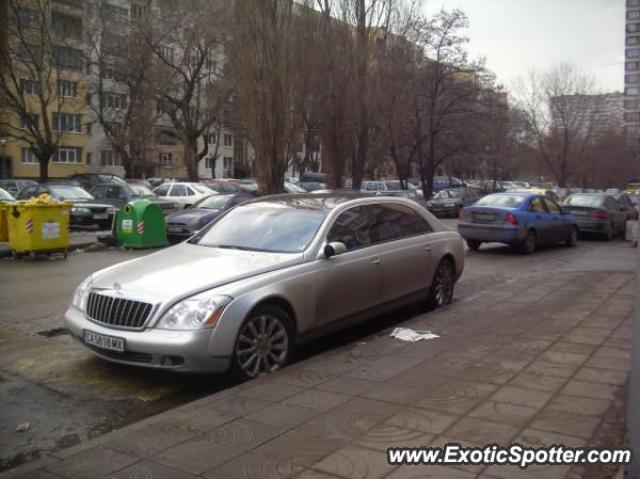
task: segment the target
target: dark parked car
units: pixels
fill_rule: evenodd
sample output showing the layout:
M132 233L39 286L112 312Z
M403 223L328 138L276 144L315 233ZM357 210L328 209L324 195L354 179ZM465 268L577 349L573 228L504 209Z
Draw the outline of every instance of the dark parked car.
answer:
M222 193L242 193L243 191L239 184L239 180L231 179L214 179L204 181L205 184L215 191Z
M169 214L166 218L167 238L172 242L177 242L185 240L217 217L222 213L239 204L254 198L253 196L246 193L226 194L222 194L210 195L200 200L191 207Z
M74 181L80 184L84 189L88 191L96 185L105 183L109 183L122 184L127 185L126 181L116 175L108 174L86 173L76 174L67 177L66 179Z
M327 187L326 183L320 182L301 182L297 184L308 192L310 192L327 189Z
M32 180L8 179L6 180L0 180L0 187L15 197L21 191L27 187L37 185L37 182Z
M472 206L463 209L460 216L461 220L457 229L471 249L477 250L483 242L497 242L509 244L526 254L533 252L538 244L563 242L570 247L576 244L578 229L575 218L562 209L555 201L541 194L515 193L496 193L483 197Z
M616 199L620 207L626 211L627 215L627 220L637 220L639 215L634 203L630 196L624 193L620 193L613 195Z
M174 202L158 197L147 187L141 184L127 184L108 183L95 186L89 192L97 199L104 203L109 204L119 209L127 203L136 199L145 199L158 204L162 208L165 213L175 210L176 206Z
M616 235L625 233L628 212L620 206L614 195L603 193L582 193L570 195L564 203L572 215L576 217L581 232L597 233L602 236L607 240L611 240Z
M73 204L70 213L70 223L73 225L97 225L103 228L110 228L112 223L113 215L115 210L111 205L94 201L95 199L92 195L85 190L77 186L69 185L47 184L40 184L40 185L28 187L21 192L18 197L19 200L24 200L44 194L48 194L57 200Z
M481 196L475 189L467 188L452 188L448 189L444 189L439 192L429 201L427 201L427 207L431 213L438 217L446 216L453 217L457 217L462 209L475 203Z

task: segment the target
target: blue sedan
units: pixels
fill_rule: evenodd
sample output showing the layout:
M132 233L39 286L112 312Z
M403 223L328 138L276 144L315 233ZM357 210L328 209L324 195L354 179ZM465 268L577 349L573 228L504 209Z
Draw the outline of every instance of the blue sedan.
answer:
M548 244L562 242L569 246L574 246L577 240L578 228L576 219L553 200L540 194L510 192L493 194L486 196L461 212L458 230L470 248L476 250L485 242L497 242L509 244L524 254L533 253L538 244Z

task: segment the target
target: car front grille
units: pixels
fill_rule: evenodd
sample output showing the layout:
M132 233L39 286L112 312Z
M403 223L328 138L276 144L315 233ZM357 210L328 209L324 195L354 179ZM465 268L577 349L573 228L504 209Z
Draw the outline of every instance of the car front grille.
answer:
M87 304L87 314L90 319L108 326L112 326L120 328L138 329L142 328L149 317L153 309L153 304L139 301L94 293L90 293Z

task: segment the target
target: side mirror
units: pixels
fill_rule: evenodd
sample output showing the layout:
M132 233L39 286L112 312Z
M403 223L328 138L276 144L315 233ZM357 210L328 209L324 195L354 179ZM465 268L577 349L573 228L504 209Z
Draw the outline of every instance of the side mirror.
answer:
M324 249L324 254L327 259L335 256L340 255L346 252L346 245L341 242L331 242L326 245Z

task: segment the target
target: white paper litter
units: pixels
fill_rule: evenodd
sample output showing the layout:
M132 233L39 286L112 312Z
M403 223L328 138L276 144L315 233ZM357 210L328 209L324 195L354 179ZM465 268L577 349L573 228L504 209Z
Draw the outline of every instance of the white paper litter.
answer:
M409 328L405 328L397 327L391 332L390 336L405 341L414 342L422 340L434 339L439 337L438 335L434 334L430 331L424 330L414 330Z

